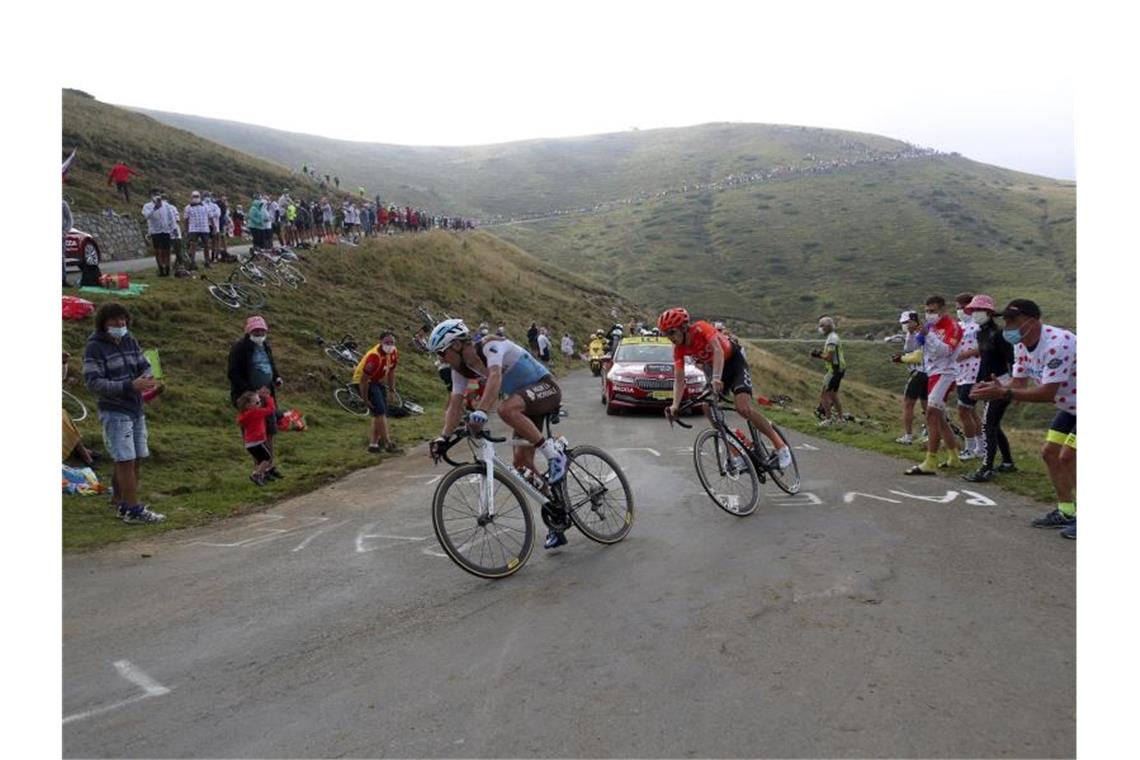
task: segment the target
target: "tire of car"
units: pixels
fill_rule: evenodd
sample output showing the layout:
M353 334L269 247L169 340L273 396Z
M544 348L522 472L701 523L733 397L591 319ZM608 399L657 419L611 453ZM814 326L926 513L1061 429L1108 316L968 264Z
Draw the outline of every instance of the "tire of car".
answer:
M607 415L611 416L615 416L621 414L621 409L607 399L603 397L603 402L605 405L605 411Z
M90 266L95 266L100 264L101 256L98 248L93 242L89 241L84 245L82 262Z

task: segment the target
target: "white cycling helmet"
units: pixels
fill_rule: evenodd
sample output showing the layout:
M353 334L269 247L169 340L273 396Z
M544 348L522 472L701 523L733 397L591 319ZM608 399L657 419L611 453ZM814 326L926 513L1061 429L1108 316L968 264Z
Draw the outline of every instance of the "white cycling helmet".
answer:
M433 354L445 350L453 341L469 339L470 335L469 329L461 319L453 318L439 323L431 331L427 343L428 350Z

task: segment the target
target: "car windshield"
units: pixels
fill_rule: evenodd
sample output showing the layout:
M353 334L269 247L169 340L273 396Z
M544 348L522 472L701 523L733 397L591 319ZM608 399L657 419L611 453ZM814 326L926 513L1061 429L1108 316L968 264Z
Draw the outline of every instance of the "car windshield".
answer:
M620 344L614 361L628 363L664 363L673 364L673 349L672 345L656 344Z

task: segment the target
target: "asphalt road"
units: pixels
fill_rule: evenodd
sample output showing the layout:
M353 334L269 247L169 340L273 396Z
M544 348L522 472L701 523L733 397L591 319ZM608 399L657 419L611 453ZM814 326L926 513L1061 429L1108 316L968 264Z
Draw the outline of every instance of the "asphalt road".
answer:
M524 569L508 580L486 581L465 574L443 556L431 531L429 508L438 469L419 450L253 516L64 558L63 741L67 757L656 756L983 756L1058 757L1075 755L1075 544L1027 526L1043 507L990 486L943 478L905 478L901 461L794 434L805 492L792 499L765 485L765 501L750 518L733 517L714 506L696 480L689 446L698 431L671 430L657 415L604 416L593 377L580 372L564 381L564 401L572 414L560 427L572 442L591 442L615 453L632 482L638 512L631 536L617 546L598 546L571 530L569 546L548 554L539 546Z

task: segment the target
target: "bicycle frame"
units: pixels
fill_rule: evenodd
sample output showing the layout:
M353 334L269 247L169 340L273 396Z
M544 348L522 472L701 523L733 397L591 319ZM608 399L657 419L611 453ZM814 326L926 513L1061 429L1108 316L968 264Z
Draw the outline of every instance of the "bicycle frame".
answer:
M494 516L494 471L497 470L507 476L531 498L541 505L552 500L537 489L513 467L500 458L494 450L493 442L483 438L479 438L477 443L469 438L469 441L482 461L485 467L485 475L481 497L482 502L480 506L483 513L489 516Z

